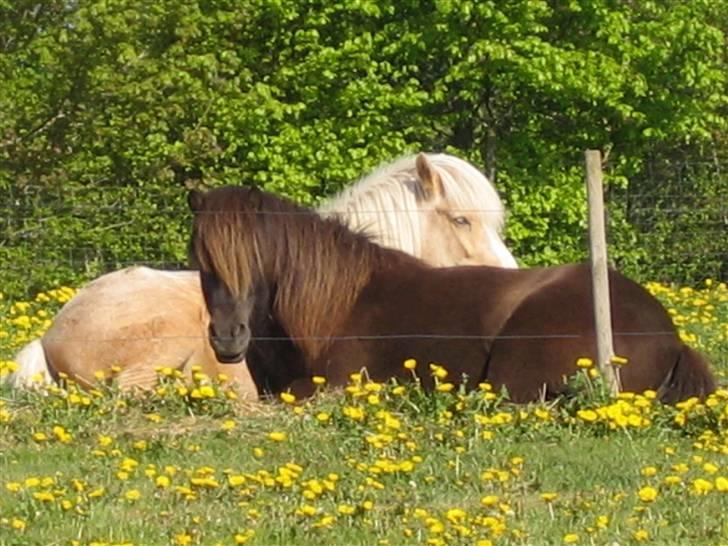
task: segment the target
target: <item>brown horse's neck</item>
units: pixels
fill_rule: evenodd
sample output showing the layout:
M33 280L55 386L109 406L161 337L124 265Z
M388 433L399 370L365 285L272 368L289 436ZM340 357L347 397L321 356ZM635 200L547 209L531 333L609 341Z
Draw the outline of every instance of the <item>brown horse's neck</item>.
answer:
M288 248L287 252L279 253L268 278L278 288L273 306L276 317L287 333L310 361L317 359L331 342L331 338L347 319L360 293L377 271L392 267L402 267L402 261L424 267L420 261L401 252L383 248L369 241L367 237L353 233L335 222L325 221L320 224L315 222L313 231L299 228L293 233L288 232L283 240Z

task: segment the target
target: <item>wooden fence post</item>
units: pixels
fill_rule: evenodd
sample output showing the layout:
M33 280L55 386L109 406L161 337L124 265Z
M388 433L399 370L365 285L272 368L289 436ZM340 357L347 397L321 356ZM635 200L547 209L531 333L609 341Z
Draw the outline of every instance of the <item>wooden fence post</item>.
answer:
M589 214L590 256L591 265L595 328L596 334L598 366L612 394L617 394L621 390L621 386L618 368L611 363L614 356L608 274L607 255L601 162L601 153L597 150L586 150L585 155L587 191Z

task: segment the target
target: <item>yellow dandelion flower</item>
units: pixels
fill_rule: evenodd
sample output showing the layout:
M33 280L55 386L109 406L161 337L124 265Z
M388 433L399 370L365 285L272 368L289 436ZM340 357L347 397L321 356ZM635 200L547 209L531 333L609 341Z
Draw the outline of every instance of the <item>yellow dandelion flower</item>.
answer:
M236 533L233 538L236 545L246 544L255 534L255 530L249 529L242 533Z
M326 382L326 378L322 376L312 376L312 382L316 385L324 385Z
M452 523L456 524L460 523L467 517L467 513L463 510L459 508L451 508L446 511L445 515L446 519Z
M406 359L403 364L404 368L408 370L413 370L416 368L417 364L416 360L411 358L410 359Z
M579 540L579 535L575 533L567 533L563 538L563 543L566 544L573 544L578 542Z
M500 500L498 496L496 495L487 495L483 497L482 497L480 502L484 506L489 507L494 506L498 504Z
M628 359L624 357L615 355L610 359L610 363L614 366L620 367L625 365L628 363Z
M642 542L648 540L650 536L648 531L644 529L639 529L635 531L634 531L632 535L633 539L638 542Z
M542 500L547 503L550 503L556 500L558 496L558 493L552 492L545 492L540 495Z
M430 363L429 366L432 375L438 379L442 380L446 378L448 374L447 370L443 366L434 363Z
M181 533L173 535L173 541L175 546L187 546L191 544L193 540L192 536L186 533Z
M649 486L645 486L638 490L638 496L641 501L647 503L652 502L656 499L658 495L658 491L653 487Z
M577 411L577 416L582 420L588 422L592 422L596 421L599 417L596 411L589 409L583 409Z
M587 369L593 367L593 363L592 359L585 357L580 357L582 358L578 358L576 362L576 366L583 369Z
M355 421L362 421L365 416L364 410L358 407L352 406L345 406L342 410L343 415Z
M692 483L692 488L695 493L701 495L706 494L711 491L714 487L713 483L709 481L702 478L696 478Z
M268 438L273 441L277 442L281 442L286 440L288 435L284 432L278 431L273 431L268 434Z
M33 492L33 498L42 502L51 502L55 500L55 497L52 492L48 491Z
M673 475L669 475L664 478L663 483L670 486L678 485L682 483L682 479L678 476Z
M330 527L335 521L335 517L331 515L325 515L316 522L312 524L313 527L320 528Z
M124 498L127 500L131 501L135 501L141 498L141 494L139 490L135 489L127 490L124 494Z
M317 508L309 504L303 504L297 509L297 513L300 515L308 516L309 517L314 515L318 512Z
M296 396L289 392L284 392L280 394L280 397L282 401L288 404L293 404L296 400Z
M338 513L344 515L351 515L355 513L356 509L356 507L348 504L340 504L337 508Z

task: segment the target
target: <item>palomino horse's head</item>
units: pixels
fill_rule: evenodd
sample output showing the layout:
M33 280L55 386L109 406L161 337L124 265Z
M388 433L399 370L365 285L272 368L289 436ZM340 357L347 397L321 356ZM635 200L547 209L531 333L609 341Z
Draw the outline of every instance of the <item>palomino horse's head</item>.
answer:
M461 265L489 265L514 268L518 265L501 238L504 216L504 209L497 191L487 178L469 162L448 154L421 154L405 156L382 167L322 205L318 211L325 216L336 216L353 230L367 233L377 244L404 251L439 267Z
M465 265L490 265L513 268L518 265L501 238L500 231L503 220L503 208L497 194L485 177L469 164L451 156L428 156L420 153L415 160L416 173L420 191L416 195L419 210L423 216L420 255L422 259L436 266ZM438 158L449 158L450 162L438 162ZM483 187L473 188L474 181Z

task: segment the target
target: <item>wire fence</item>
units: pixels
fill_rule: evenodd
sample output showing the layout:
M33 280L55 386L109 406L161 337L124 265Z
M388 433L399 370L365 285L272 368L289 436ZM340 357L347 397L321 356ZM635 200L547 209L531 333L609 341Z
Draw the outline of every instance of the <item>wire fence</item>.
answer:
M104 273L132 265L142 265L171 270L187 269L187 244L191 216L182 189L172 187L151 195L141 184L120 188L107 181L74 188L69 194L64 187L12 186L7 194L0 197L0 255L4 284L0 291L26 297L47 288L47 280L77 286ZM643 175L625 187L608 185L605 198L607 209L607 233L610 263L630 276L645 280L697 283L707 278L728 280L728 170L719 162L663 162L648 165ZM412 208L386 210L360 210L361 215L412 213ZM516 241L509 241L506 229L506 243L517 259L524 257ZM461 212L488 214L493 210L471 208ZM556 210L550 223L564 225Z
M623 266L632 275L641 270L649 271L652 280L695 283L708 278L719 280L728 280L728 168L720 161L661 160L648 161L642 175L631 181L628 187L609 187L607 191L608 215L610 223L610 246L617 266Z

